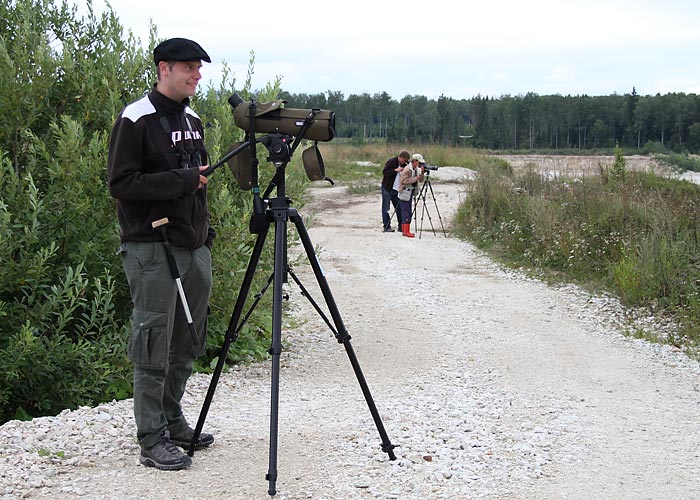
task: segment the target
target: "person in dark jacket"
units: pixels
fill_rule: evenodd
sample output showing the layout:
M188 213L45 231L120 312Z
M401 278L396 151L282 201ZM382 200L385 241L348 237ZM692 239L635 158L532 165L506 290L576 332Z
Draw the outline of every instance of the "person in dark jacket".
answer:
M381 207L383 227L383 232L395 232L391 227L391 219L389 213L390 202L393 206L398 220L398 227L402 226L402 215L399 209L399 203L397 187L395 181L400 172L408 163L410 155L407 151L401 151L399 155L388 160L385 164L382 174L383 174L381 187L382 201L382 207Z
M154 61L158 70L158 80L148 95L126 106L115 121L110 138L108 161L108 181L110 194L116 199L121 241L120 252L133 303L127 353L134 366L134 413L141 452L140 463L164 470L176 470L189 467L193 461L177 447L189 448L193 433L182 411L180 402L191 374L194 359L204 353L207 327L208 304L212 285L211 250L216 233L210 225L207 203L207 178L201 174L207 167L208 159L203 140L204 131L200 118L189 106L189 98L194 95L201 76L202 61L211 62L209 56L195 41L174 37L161 43L154 50ZM153 223L167 217L165 235L169 241L181 279L181 283L198 339L194 339L188 327L188 320L167 260L162 233L154 229ZM201 433L195 447L209 446L214 440L211 434Z

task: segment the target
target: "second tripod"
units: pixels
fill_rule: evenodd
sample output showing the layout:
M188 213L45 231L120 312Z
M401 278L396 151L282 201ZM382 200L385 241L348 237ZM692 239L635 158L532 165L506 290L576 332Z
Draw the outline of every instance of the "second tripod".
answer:
M433 225L431 214L426 202L427 198L427 193L429 192L432 198L433 204L439 219L443 234L447 237L447 236L433 190L429 175L429 170L425 170L425 174L426 176L420 191L414 198L413 210L411 216L412 220L415 220L416 232L421 238L422 234L424 216L427 214L433 234L437 234ZM417 214L419 206L422 202L422 208L420 224L420 228L419 230Z

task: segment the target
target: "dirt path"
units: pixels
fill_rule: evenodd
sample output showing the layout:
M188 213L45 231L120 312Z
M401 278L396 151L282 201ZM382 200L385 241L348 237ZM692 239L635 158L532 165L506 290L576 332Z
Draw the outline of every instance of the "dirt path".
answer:
M556 289L498 268L470 245L442 234L440 216L446 228L463 192L459 185L435 181L433 186L440 218L429 199L434 234L426 216L419 239L381 232L379 195L349 196L342 186L311 188L309 203L302 209L321 262L363 370L399 459L391 463L379 448L380 440L344 351L296 288L289 285L291 328L285 331L280 405L277 498L290 499L621 499L700 499L700 382L698 364L674 349L624 337L615 327L622 311L615 300L589 296L570 286ZM210 449L195 454L193 467L183 472L163 472L139 466L129 400L24 423L12 422L0 427L0 498L180 499L267 498L270 363L223 375L206 426L218 439ZM194 423L210 379L197 374L188 388L184 405ZM302 261L293 269L317 301L321 301L308 265ZM39 447L62 456L36 454Z
M415 240L378 233L378 200L360 196L349 201L352 218L349 231L344 231L342 211L322 209L312 235L339 274L334 282L355 282L342 304L364 304L363 329L379 329L384 349L364 354L370 367L387 358L391 367L382 367L382 377L427 373L442 365L468 373L475 368L496 374L493 389L503 391L509 399L501 424L536 430L552 442L541 466L542 475L518 492L521 498L700 498L700 383L697 366L669 348L625 338L609 327L614 321L612 311L619 307L614 301L586 299L533 282L504 276L465 243L443 239L433 211L437 236L427 229ZM399 308L393 310L387 297L400 291L400 285L392 287L380 268L396 266L399 258L406 270L395 274L412 276L404 304L415 304L413 327L398 334L395 327L402 322ZM455 184L432 184L444 219L449 219L462 192ZM339 197L330 190L317 192L313 207L322 206L321 199L335 200ZM516 450L523 443L512 442Z

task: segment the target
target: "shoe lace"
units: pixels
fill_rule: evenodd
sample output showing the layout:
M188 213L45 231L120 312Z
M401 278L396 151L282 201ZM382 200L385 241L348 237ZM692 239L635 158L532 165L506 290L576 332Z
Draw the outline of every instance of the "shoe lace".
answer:
M178 447L172 443L169 439L164 436L164 437L161 438L161 442L166 451L171 454L175 455L179 455L180 453Z

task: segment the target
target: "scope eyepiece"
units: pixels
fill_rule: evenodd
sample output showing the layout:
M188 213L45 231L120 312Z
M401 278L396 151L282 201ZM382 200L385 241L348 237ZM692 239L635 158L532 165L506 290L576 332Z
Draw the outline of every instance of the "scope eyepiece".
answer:
M231 106L235 109L237 106L243 102L243 99L236 93L235 93L229 97L228 101Z

